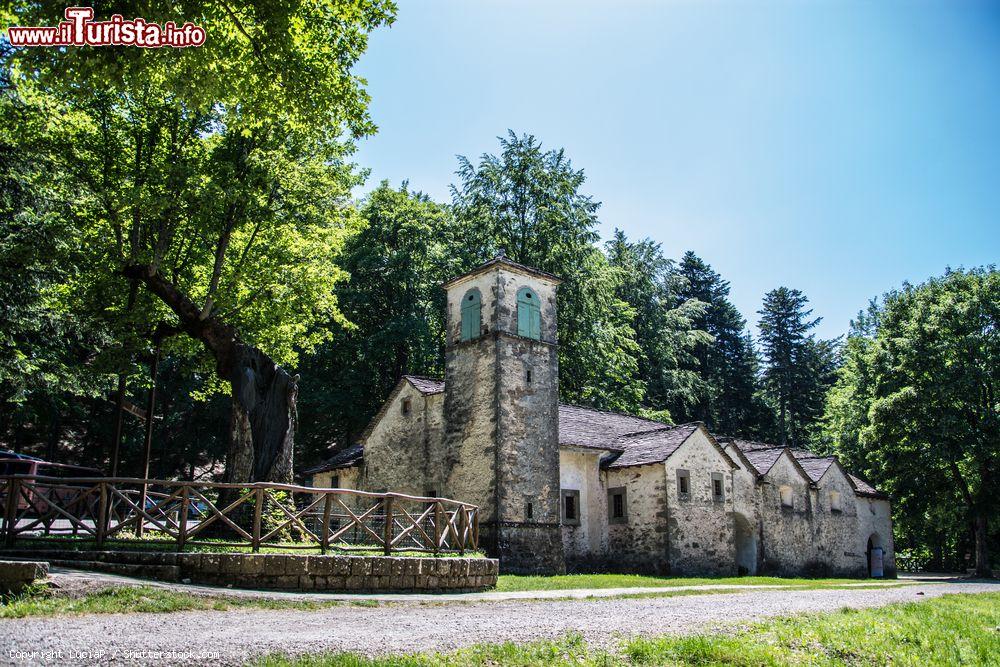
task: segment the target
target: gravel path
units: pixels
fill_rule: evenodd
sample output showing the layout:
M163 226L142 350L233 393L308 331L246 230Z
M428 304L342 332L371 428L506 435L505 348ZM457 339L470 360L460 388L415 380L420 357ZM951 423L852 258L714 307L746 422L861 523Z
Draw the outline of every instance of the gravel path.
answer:
M442 604L399 603L370 607L344 605L317 611L279 611L275 610L114 615L0 620L0 662L7 664L189 664L210 665L237 664L271 652L301 653L323 651L355 651L371 655L398 651L447 650L474 643L558 638L568 632L580 632L590 643L612 644L621 636L693 632L707 626L810 611L832 611L845 607L862 608L903 601L923 600L948 593L1000 592L1000 583L963 583L940 583L892 588L791 591L759 590L736 593L659 598L552 601L513 601Z

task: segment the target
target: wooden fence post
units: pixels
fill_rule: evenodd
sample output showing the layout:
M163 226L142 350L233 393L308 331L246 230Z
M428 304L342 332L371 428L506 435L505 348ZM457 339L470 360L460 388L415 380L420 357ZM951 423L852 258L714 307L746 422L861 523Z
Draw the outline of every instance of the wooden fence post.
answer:
M187 537L187 526L190 502L189 495L189 488L186 484L181 490L182 497L180 513L178 520L179 527L178 532L178 551L182 552L184 548Z
M261 533L261 527L262 511L265 498L265 490L262 486L256 489L254 513L252 531L252 552L256 553L260 551Z
M442 506L440 501L435 501L434 518L434 543L433 550L436 555L439 552L441 539L441 528Z
M324 498L324 506L322 518L321 549L321 553L325 555L329 547L330 525L330 518L332 507L333 497L331 493L327 492Z
M477 506L473 514L473 548L478 551L479 535L479 524L480 512Z
M98 550L103 548L106 533L108 528L107 524L108 520L108 503L107 484L103 481L99 483L99 503L98 520L96 530L96 542Z
M459 530L458 528L459 542L458 547L460 555L464 555L466 539L466 531L469 526L467 511L465 505L460 505L459 511L460 513Z
M384 535L383 539L384 555L388 556L391 552L391 547L393 527L392 509L393 499L392 495L387 493L383 499L383 504L385 516Z
M4 519L5 545L9 547L13 546L16 535L17 509L19 503L20 487L20 480L15 478L7 481L7 495Z

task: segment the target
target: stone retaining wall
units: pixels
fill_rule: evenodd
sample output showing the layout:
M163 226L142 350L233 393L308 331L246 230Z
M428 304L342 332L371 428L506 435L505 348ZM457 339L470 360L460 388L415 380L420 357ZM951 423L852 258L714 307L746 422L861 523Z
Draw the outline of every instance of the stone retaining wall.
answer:
M450 557L439 558L327 555L218 553L188 553L112 551L24 550L3 550L5 555L60 562L73 562L76 566L114 572L119 568L122 574L244 588L346 592L458 592L482 590L496 585L499 562L495 559Z

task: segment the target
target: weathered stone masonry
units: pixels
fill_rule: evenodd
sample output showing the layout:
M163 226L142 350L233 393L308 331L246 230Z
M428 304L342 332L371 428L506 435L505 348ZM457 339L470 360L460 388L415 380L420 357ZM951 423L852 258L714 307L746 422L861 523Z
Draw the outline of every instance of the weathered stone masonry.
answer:
M481 506L480 544L508 571L555 573L569 568L684 574L821 573L865 576L874 553L883 552L886 575L895 574L889 498L843 469L834 457L819 457L807 451L712 436L702 424L668 425L638 417L558 404L557 286L555 277L499 257L447 283L447 327L445 380L405 376L356 444L310 472L317 487L335 474L343 487L450 497Z

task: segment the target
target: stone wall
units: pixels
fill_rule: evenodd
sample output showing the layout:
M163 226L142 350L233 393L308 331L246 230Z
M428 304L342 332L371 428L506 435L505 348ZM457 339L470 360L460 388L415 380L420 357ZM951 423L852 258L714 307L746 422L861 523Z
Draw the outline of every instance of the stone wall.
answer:
M5 550L0 553L59 562L73 561L85 569L91 564L122 565L122 573L162 578L162 573L171 572L173 580L189 580L194 583L245 588L342 592L452 592L482 590L496 585L499 561L493 559L449 557L440 558L279 554L168 553L164 552L23 550ZM109 567L94 567L105 571Z
M665 475L667 492L669 556L670 574L695 574L732 575L736 573L733 525L733 480L731 460L716 448L699 428L665 462ZM689 475L689 493L685 499L678 492L678 470L687 470ZM723 496L720 501L713 498L712 473L723 475Z
M443 476L440 466L441 415L443 395L424 395L404 379L391 396L364 442L364 470L363 489L377 492L393 492L422 496L431 489L440 492ZM409 411L404 413L403 404L409 400ZM474 499L462 498L475 504Z
M764 478L760 498L763 550L762 571L769 574L782 574L793 575L803 573L814 560L812 552L812 497L809 480L796 464L788 452L783 452ZM781 499L781 490L784 486L791 490L791 506L783 506Z
M608 525L608 546L605 561L608 570L624 572L639 572L665 574L670 572L667 537L667 495L664 468L661 464L614 469L605 472L607 488L624 487L626 492L627 522Z

